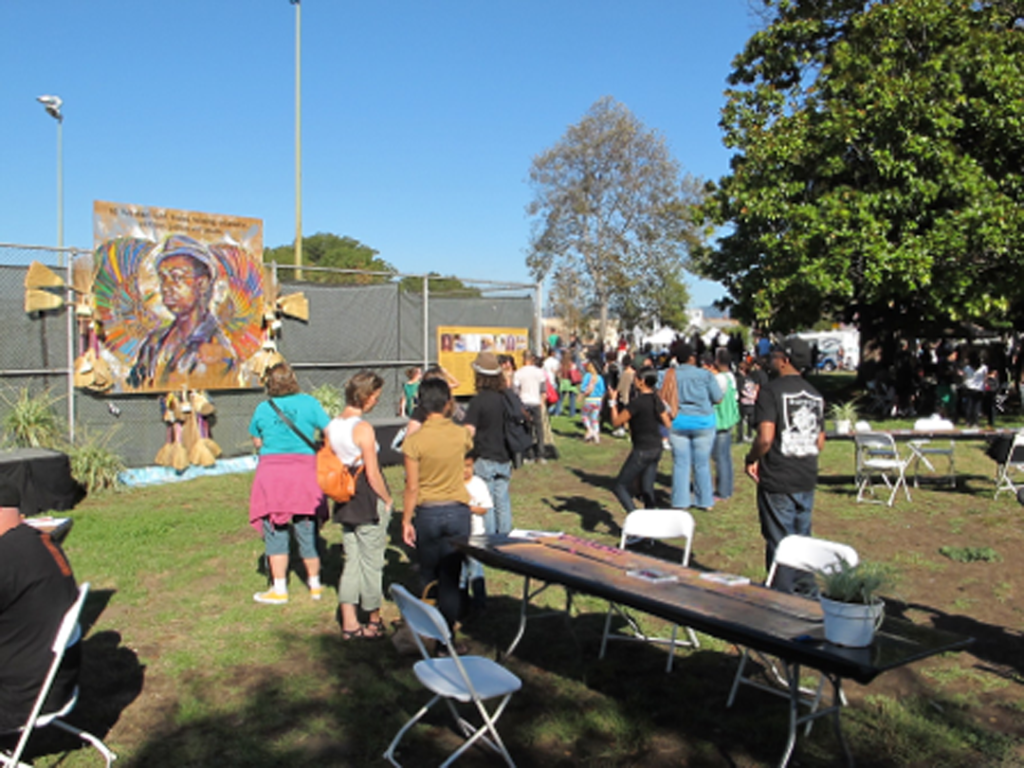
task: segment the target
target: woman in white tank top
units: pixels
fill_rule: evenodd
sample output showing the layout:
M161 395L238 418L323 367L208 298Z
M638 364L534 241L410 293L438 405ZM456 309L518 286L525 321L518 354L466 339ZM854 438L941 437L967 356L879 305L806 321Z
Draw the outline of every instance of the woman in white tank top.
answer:
M348 503L335 505L333 519L342 525L345 562L338 589L341 628L343 640L384 638L385 632L379 611L383 600L382 577L388 525L393 505L392 497L381 473L377 457L378 449L373 426L362 418L378 403L383 386L383 378L368 370L353 375L345 388L346 408L327 427L326 434L332 449L342 462L353 469L358 468L355 494ZM366 624L359 622L357 605L366 613Z

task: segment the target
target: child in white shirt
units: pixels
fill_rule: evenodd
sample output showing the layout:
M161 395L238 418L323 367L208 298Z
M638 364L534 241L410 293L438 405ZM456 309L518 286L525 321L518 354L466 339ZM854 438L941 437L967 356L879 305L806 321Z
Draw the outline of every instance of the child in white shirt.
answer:
M469 505L471 514L471 536L485 535L484 515L493 508L493 500L485 481L474 473L474 460L472 456L466 456L464 468L464 478L470 498ZM472 605L474 610L482 610L486 598L483 567L480 562L472 558L467 558L463 566L461 584L464 595L472 591Z

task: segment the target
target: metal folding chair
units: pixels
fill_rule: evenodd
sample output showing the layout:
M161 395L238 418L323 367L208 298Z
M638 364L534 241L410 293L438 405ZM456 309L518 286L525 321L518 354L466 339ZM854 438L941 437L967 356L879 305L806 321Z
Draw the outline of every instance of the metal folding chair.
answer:
M639 509L628 514L624 523L619 548L626 549L630 539L667 540L685 538L686 542L681 561L682 566L688 566L695 524L692 515L685 510L671 509ZM652 637L643 632L637 621L622 606L610 602L603 633L599 658L604 658L608 640L636 641L668 645L668 657L665 672L671 672L677 646L699 648L699 641L690 627L683 628L688 638L684 640L677 639L679 626L673 625L670 638ZM623 618L632 630L633 636L611 633L611 621L615 613Z
M423 717L435 703L444 698L466 741L442 763L441 768L448 766L479 740L500 754L511 768L515 765L496 729L496 723L514 693L522 687L520 679L493 660L478 656L460 657L450 630L440 611L415 597L400 585L392 584L390 591L414 637L423 658L414 665L414 672L420 683L435 695L400 729L384 754L385 758L400 768L394 753L405 733ZM483 723L477 727L459 715L454 701L465 703L472 702ZM435 640L447 648L447 656L433 659L422 641L423 637ZM492 713L488 711L483 702L496 698L501 698Z
M909 503L911 498L906 480L906 469L910 459L901 458L892 436L884 433L855 433L857 502L866 501L877 503L885 503L891 507L901 485ZM872 498L865 498L869 494L874 497L875 486L872 480L876 477L880 478L889 492L889 497L885 502Z
M1024 473L1024 429L1014 435L1005 456L994 456L990 449L989 454L997 460L995 499L1003 492L1009 492L1015 495L1024 485L1015 481L1015 473Z
M9 768L31 768L19 762L32 732L36 729L52 725L73 734L95 747L103 757L108 768L116 758L115 754L96 736L70 725L62 719L73 710L77 702L79 690L76 686L70 700L63 705L59 711L45 713L41 711L52 687L67 649L80 641L79 617L90 587L89 583L80 584L78 598L67 611L59 627L52 646L54 657L26 723L20 730L21 735L14 751L9 755L0 752L0 765Z
M945 457L947 461L946 474L936 476L955 487L957 482L955 471L954 450L955 442L951 439L941 442L929 438L909 441L909 447L911 451L911 465L915 488L919 486L919 480L922 464L932 473L938 472L930 459ZM917 420L914 425L914 431L925 431L929 432L947 430L951 431L955 429L953 423L947 419L937 418L926 418Z
M841 559L854 566L860 561L857 552L851 546L827 540L795 535L784 537L779 544L765 584L770 587L773 583L779 566L784 566L809 572L836 568ZM784 698L790 698L790 685L791 665L785 663L785 674L780 673L775 663L760 652L754 652L768 673L782 689L764 684L744 674L751 651L743 648L740 663L727 702L727 708L732 707L740 685L747 685ZM802 702L809 706L811 716L819 709L826 677L822 676L815 691L801 687L800 693L812 699ZM813 718L808 716L805 734L809 734L813 725Z

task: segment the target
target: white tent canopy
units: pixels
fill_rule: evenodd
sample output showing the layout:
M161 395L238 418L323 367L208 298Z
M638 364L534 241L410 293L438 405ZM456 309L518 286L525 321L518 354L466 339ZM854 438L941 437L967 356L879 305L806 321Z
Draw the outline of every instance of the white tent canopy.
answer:
M652 348L664 347L671 344L679 333L675 330L669 327L665 326L652 333L653 334L643 337L643 344L651 344Z

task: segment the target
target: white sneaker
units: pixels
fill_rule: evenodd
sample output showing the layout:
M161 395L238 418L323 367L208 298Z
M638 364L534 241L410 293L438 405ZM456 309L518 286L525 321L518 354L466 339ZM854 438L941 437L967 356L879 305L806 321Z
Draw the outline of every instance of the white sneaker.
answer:
M281 593L277 592L272 588L264 592L255 593L253 596L254 601L263 604L286 604L288 601L288 592Z

